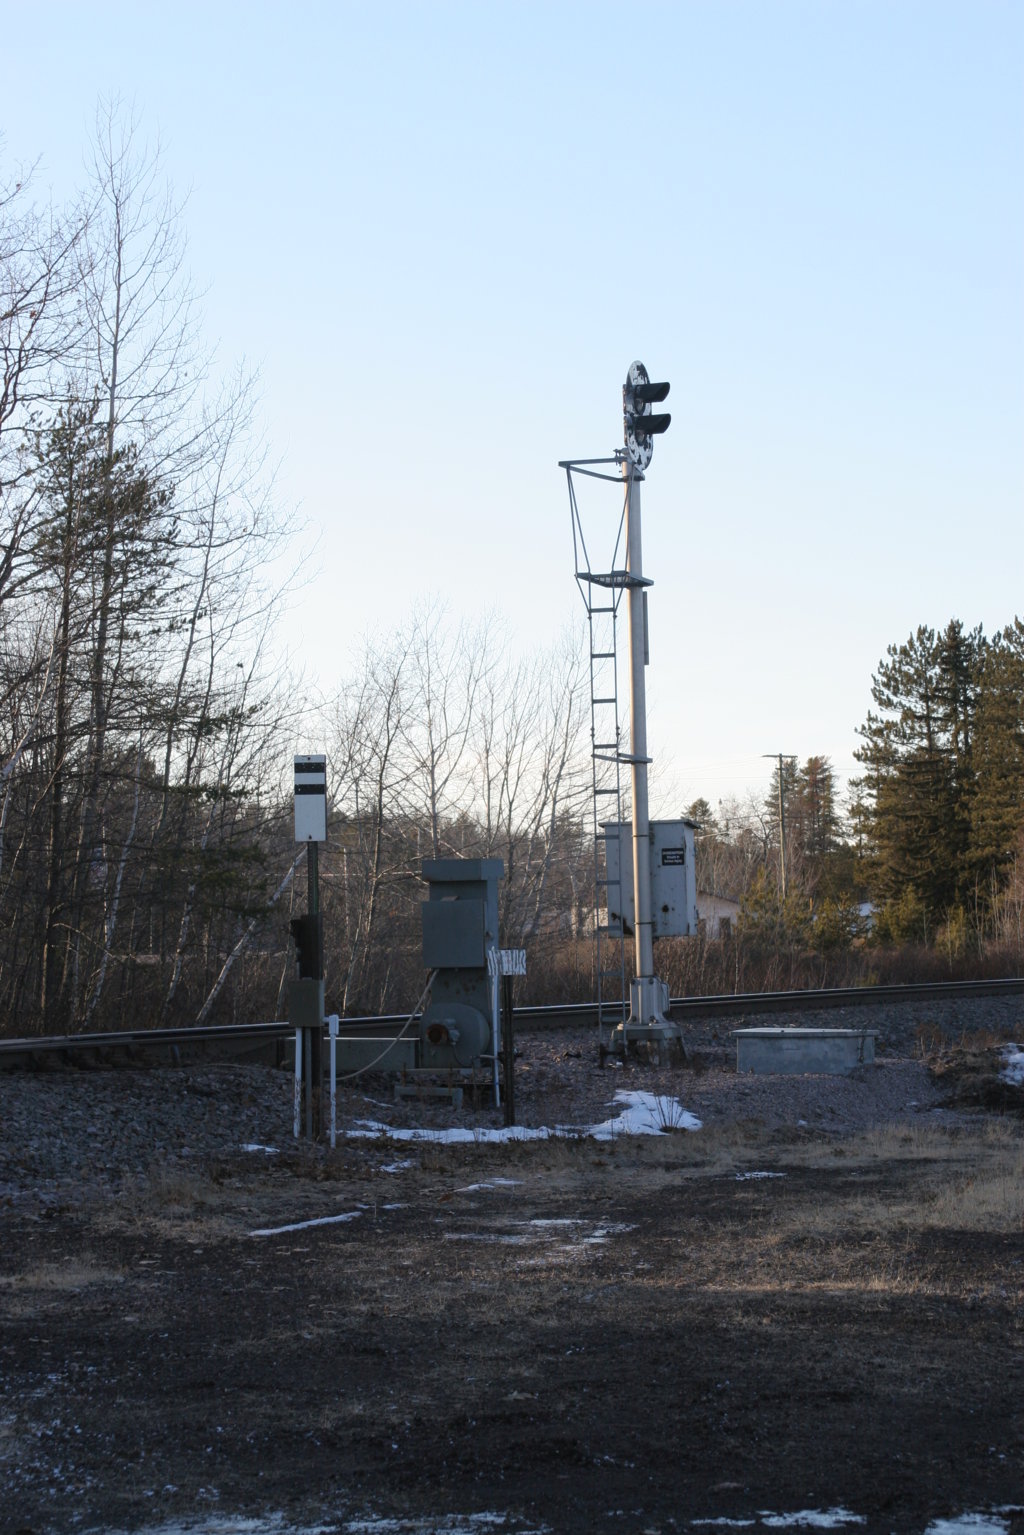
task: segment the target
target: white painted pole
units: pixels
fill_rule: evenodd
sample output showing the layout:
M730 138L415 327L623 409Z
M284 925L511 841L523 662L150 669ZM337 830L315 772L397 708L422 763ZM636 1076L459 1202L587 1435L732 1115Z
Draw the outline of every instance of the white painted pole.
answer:
M339 1017L335 1013L328 1018L328 1022L330 1038L330 1145L332 1150L336 1148L337 1081L336 1066Z
M300 1137L303 1066L303 1030L297 1027L295 1037L295 1070L294 1075L293 1134L296 1139Z
M633 834L633 873L636 969L638 978L649 978L654 976L651 892L645 673L646 648L644 586L630 585L627 592L629 637L630 741ZM627 455L622 465L627 485L626 522L626 564L629 575L634 578L642 578L640 482Z

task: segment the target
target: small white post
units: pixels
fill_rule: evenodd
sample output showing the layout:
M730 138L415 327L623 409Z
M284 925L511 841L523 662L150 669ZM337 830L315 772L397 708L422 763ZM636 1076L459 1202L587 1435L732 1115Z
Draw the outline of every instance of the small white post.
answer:
M499 1019L502 1002L502 952L498 949L490 949L487 956L487 968L491 974L491 1085L494 1091L494 1108L499 1108L502 1103L502 1092L497 1081L497 1053L500 1047L500 1034Z
M339 1025L339 1018L337 1014L329 1015L328 1021L330 1040L330 1144L332 1151L336 1146L337 1077L336 1072L337 1045Z
M294 1138L298 1139L300 1135L303 1068L303 1031L297 1027L295 1034L295 1061L294 1082L293 1129Z

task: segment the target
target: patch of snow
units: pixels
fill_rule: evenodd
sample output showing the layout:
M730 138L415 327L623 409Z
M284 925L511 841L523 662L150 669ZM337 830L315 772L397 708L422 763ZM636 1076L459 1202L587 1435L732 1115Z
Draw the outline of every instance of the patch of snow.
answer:
M514 1515L490 1513L440 1516L429 1518L366 1518L346 1521L339 1528L339 1535L479 1535L488 1530L514 1532L514 1535L550 1535L549 1526L532 1526L526 1529Z
M299 1526L285 1522L283 1514L272 1514L256 1518L223 1516L204 1516L200 1519L174 1520L147 1526L140 1530L134 1530L132 1535L328 1535L322 1522L312 1526ZM84 1531L82 1535L129 1535L128 1531L105 1526Z
M465 1241L488 1242L507 1245L522 1245L530 1240L526 1234L472 1233L444 1232L443 1241Z
M521 1185L522 1180L503 1177L496 1177L490 1180L461 1187L455 1190L455 1193L484 1191L502 1187L512 1187Z
M838 1529L850 1525L863 1525L866 1519L840 1506L826 1511L805 1510L788 1514L774 1514L767 1511L759 1511L756 1518L704 1518L691 1521L692 1527L751 1528L759 1524L771 1529L786 1528Z
M241 1151L249 1153L262 1152L268 1155L274 1155L279 1154L279 1148L255 1143L242 1144Z
M576 1218L538 1218L519 1223L526 1230L519 1233L499 1232L444 1232L443 1239L447 1241L471 1241L507 1245L550 1244L546 1250L558 1253L582 1253L586 1247L606 1244L609 1238L636 1229L632 1224L607 1222L602 1224L595 1224Z
M691 1521L691 1527L707 1527L752 1528L756 1521L749 1518L731 1518L723 1516L714 1518L704 1518Z
M1017 1045L1011 1045L1003 1048L1002 1053L1005 1064L999 1075L1001 1079L1015 1086L1024 1086L1024 1047Z
M661 1134L668 1130L696 1130L701 1128L701 1121L682 1107L677 1098L640 1091L617 1091L612 1102L624 1105L623 1111L615 1118L589 1128L587 1133L595 1139L610 1139L621 1134L640 1135Z
M251 1237L265 1237L294 1232L315 1227L346 1222L357 1218L363 1213L361 1209L284 1225L273 1228L261 1228L247 1233Z
M131 1535L485 1535L489 1532L506 1532L510 1535L551 1535L550 1528L544 1525L524 1526L516 1515L483 1512L478 1514L395 1518L360 1517L352 1519L335 1516L319 1521L312 1526L292 1524L280 1513L254 1517L211 1516L166 1521L133 1531ZM128 1531L105 1526L84 1531L81 1535L129 1535Z
M784 1178L786 1174L780 1172L766 1171L748 1171L735 1174L735 1181L740 1181Z
M396 1174L411 1167L415 1164L413 1159L405 1159L382 1166L380 1170L385 1173L390 1174Z
M589 1137L599 1140L608 1140L620 1135L659 1135L669 1130L696 1130L701 1128L701 1120L682 1107L676 1098L639 1091L617 1091L612 1102L624 1106L616 1117L588 1127L559 1126L553 1129L546 1127L451 1127L440 1129L412 1127L393 1127L375 1120L358 1120L355 1127L344 1132L350 1138L369 1138L384 1137L400 1141L424 1141L432 1143L490 1145L564 1137L572 1138Z
M583 1239L584 1245L604 1245L610 1236L623 1234L635 1229L635 1225L628 1223L608 1223L595 1227L592 1233Z
M1008 1522L1003 1518L989 1514L975 1513L966 1513L956 1518L933 1520L926 1528L925 1535L1005 1535L1009 1528Z
M859 1516L840 1506L826 1511L806 1510L789 1514L772 1514L764 1512L759 1513L759 1518L769 1528L797 1528L835 1529L847 1525L860 1525L866 1522L864 1516Z
M358 1120L355 1127L344 1132L348 1138L372 1138L385 1137L391 1140L445 1144L506 1144L512 1141L522 1141L548 1139L555 1133L547 1129L529 1129L525 1127L477 1127L472 1129L459 1126L437 1129L414 1127L394 1127L374 1120Z

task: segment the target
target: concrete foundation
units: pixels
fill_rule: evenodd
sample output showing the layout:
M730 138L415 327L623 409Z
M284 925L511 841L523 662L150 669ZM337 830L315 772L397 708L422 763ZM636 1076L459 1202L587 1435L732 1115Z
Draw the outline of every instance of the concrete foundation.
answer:
M630 1017L615 1027L610 1038L610 1050L614 1053L625 1054L630 1045L655 1045L661 1061L663 1049L674 1046L687 1053L681 1027L668 1017L670 1007L669 990L666 983L654 977L635 977L630 982Z
M369 1069L395 1073L416 1066L417 1039L408 1035L400 1040L369 1036L339 1036L337 1043L337 1069L339 1077L354 1072ZM324 1052L325 1064L329 1059L327 1045L325 1041Z
M759 1074L846 1074L858 1067L874 1063L876 1031L864 1029L841 1029L763 1027L733 1030L737 1048L737 1072Z

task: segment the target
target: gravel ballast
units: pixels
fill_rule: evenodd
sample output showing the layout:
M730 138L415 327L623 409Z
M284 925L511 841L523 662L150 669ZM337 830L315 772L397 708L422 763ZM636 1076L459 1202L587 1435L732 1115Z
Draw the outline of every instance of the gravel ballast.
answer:
M733 1029L764 1022L758 1016L687 1025L688 1063L660 1067L643 1060L600 1065L592 1028L519 1035L516 1081L517 1120L522 1126L585 1127L615 1114L615 1092L643 1090L672 1097L709 1128L734 1122L829 1136L846 1135L902 1120L955 1122L964 1112L948 1106L946 1089L931 1077L927 1057L942 1045L979 1038L1024 1039L1019 999L964 1000L771 1015L773 1027L870 1028L877 1031L877 1061L846 1076L737 1076ZM83 1070L70 1066L38 1072L13 1072L0 1076L0 1203L60 1203L147 1180L157 1170L198 1168L213 1159L267 1157L284 1154L330 1155L324 1148L296 1147L292 1137L292 1079L289 1072L246 1063L174 1067ZM377 1075L340 1086L338 1097L339 1133L366 1120L402 1127L500 1126L503 1116L489 1104L455 1110L441 1100L393 1100L391 1079Z

